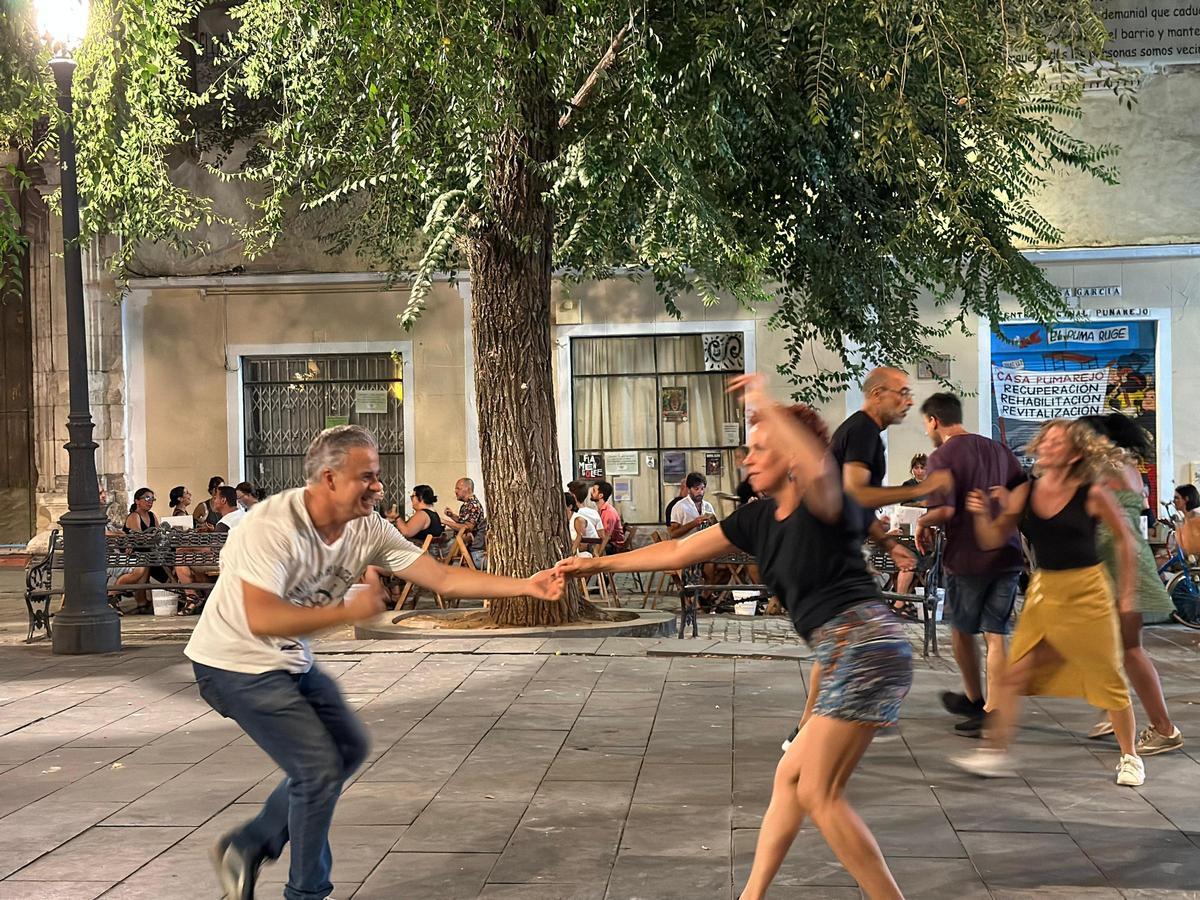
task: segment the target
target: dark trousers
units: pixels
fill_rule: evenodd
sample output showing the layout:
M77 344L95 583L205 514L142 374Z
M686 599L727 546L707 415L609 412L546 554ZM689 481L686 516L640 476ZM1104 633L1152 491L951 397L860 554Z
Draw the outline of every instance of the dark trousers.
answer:
M193 663L201 696L218 713L237 722L286 774L265 803L260 813L230 836L235 847L247 856L277 859L286 843L291 842L291 863L285 900L324 900L332 890L330 878L332 863L328 835L336 803L346 779L361 765L368 751L367 732L343 699L335 681L315 666L301 676L280 670L256 675L238 673Z

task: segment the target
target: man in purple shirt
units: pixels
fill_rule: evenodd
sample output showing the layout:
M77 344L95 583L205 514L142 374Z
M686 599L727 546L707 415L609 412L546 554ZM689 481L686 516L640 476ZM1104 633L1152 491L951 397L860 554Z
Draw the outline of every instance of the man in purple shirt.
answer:
M965 510L965 498L972 489L986 491L999 484L1011 489L1027 480L1014 454L1003 443L968 432L963 426L961 400L950 392L930 395L920 408L924 426L936 449L928 458L927 475L944 469L952 475L952 489L929 496L929 509L917 523L916 545L925 551L931 543L929 532L931 526L944 526L945 538L942 561L947 577L946 612L951 624L953 651L963 679L964 693L944 692L941 698L948 711L966 717L955 729L968 734L979 734L986 709L975 635L983 633L987 649L987 697L996 696L993 689L1006 661L1005 636L1009 633L1023 560L1019 539L1015 533L1002 548L985 552L977 543L971 515Z

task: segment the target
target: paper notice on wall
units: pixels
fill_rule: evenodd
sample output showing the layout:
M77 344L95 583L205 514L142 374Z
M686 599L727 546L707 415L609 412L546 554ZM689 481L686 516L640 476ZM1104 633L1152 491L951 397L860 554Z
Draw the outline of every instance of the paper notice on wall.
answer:
M609 451L604 454L604 461L607 471L610 476L622 475L635 476L639 474L639 451Z
M386 414L388 410L387 395L387 389L371 389L359 388L355 394L355 414Z
M1004 419L1023 421L1042 421L1058 418L1071 419L1086 415L1098 415L1104 411L1106 393L1109 382L1109 368L1103 368L1074 371L1046 372L1025 371L993 366L993 381L998 415Z
M741 442L741 423L737 422L724 422L722 425L722 444L725 446L738 446Z

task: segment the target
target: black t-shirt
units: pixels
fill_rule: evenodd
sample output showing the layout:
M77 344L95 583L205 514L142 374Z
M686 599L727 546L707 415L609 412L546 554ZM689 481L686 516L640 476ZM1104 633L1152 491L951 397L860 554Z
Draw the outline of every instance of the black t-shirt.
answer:
M672 513L674 506L684 497L676 496L667 504L665 512L665 522L670 523Z
M748 479L743 479L737 484L736 493L739 505L745 504L756 498L756 494Z
M722 532L732 544L756 558L764 581L785 606L798 633L807 640L814 629L824 624L843 610L880 596L878 584L868 571L861 550L864 535L861 529L862 510L849 497L845 497L840 521L830 524L817 519L803 504L784 521L776 520L777 503L772 497L742 506L721 522Z
M866 413L860 410L849 417L838 427L832 436L830 450L837 464L840 477L846 463L856 463L866 466L869 471L869 486L881 487L886 471L885 452L879 425ZM860 513L865 533L875 518L874 510L864 510Z

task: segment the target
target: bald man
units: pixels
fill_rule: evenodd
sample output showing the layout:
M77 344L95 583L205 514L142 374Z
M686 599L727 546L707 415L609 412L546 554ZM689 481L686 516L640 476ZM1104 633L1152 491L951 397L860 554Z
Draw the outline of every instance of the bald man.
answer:
M881 433L890 426L902 421L914 402L907 373L891 367L880 367L871 371L862 385L863 407L844 421L835 432L831 441L831 452L841 470L845 491L864 511L864 526L875 521L874 511L881 506L917 500L949 487L947 474L940 475L931 483L933 476L915 485L890 487L882 487L886 468L886 455Z

